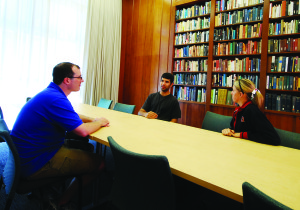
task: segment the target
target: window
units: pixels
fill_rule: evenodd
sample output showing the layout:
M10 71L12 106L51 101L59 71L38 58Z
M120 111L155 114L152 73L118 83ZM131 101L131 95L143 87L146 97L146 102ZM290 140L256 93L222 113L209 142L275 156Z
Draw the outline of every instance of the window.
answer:
M31 97L47 87L52 80L52 69L58 63L65 61L71 62L82 66L83 62L84 49L88 3L88 0L0 0L0 104L4 114L4 118L11 129L18 113L26 101L26 97ZM80 93L74 93L70 95L74 100L79 98ZM84 68L81 73L84 74Z

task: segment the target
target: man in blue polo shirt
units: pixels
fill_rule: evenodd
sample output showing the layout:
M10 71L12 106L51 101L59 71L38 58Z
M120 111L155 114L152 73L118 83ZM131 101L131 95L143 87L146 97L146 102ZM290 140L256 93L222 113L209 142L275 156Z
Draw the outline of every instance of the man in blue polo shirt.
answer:
M19 153L21 165L21 177L29 180L61 176L70 176L80 174L88 174L82 178L84 182L88 182L100 172L104 164L99 155L82 150L69 148L64 145L64 140L67 132L71 132L84 138L102 127L109 126L109 121L104 118L98 118L94 119L79 115L74 110L70 102L67 97L71 92L80 90L81 83L83 82L79 66L66 62L55 66L53 70L53 80L48 87L28 101L21 110L12 129L11 135ZM66 195L61 199L60 205L65 204L70 198L76 184L75 183L68 188Z

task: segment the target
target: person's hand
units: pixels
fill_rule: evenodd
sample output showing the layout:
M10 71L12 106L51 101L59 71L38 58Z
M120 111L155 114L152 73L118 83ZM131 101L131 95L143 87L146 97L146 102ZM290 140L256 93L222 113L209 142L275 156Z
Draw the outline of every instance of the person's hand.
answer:
M109 122L106 118L102 117L100 118L95 118L94 121L97 121L101 123L101 127L108 127L109 126Z
M226 136L234 136L235 132L235 131L228 128L222 130L222 134Z
M159 116L154 112L150 111L150 113L149 111L145 117L151 119L155 119Z

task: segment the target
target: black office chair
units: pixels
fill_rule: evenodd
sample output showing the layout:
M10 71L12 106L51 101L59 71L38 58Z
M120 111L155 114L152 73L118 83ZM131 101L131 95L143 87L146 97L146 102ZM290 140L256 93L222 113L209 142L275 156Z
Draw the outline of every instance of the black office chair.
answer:
M136 105L131 105L119 103L116 103L113 109L114 110L123 112L131 114L133 114L133 113L135 109Z
M275 128L275 129L279 136L281 141L281 145L287 147L298 149L300 149L300 135L299 133L289 132L291 131L286 131L281 129Z
M153 209L160 210L175 209L175 190L172 176L169 164L167 159L165 156L149 155L140 154L129 151L125 149L115 142L112 137L108 137L108 139L112 152L115 163L115 177L111 192L111 194L109 206L113 209L132 209L130 210L139 209Z
M219 114L208 111L207 111L202 124L202 129L204 129L213 131L218 132L222 132L223 129L231 127L230 126L230 124L232 117Z
M290 210L292 209L279 202L270 197L259 190L249 183L248 182L244 182L242 186L243 192L243 202L244 210Z
M64 184L67 179L72 177L62 177L48 178L37 180L31 180L31 181L20 179L20 164L19 155L15 146L10 136L9 131L5 130L0 130L0 138L6 141L9 148L9 155L3 173L3 177L1 177L5 185L5 189L8 196L5 206L5 210L9 210L14 197L15 193L22 194L29 193L34 190L39 189L43 187L52 186L53 184L60 183ZM78 209L82 209L82 180L81 176L76 176L79 180L79 198Z

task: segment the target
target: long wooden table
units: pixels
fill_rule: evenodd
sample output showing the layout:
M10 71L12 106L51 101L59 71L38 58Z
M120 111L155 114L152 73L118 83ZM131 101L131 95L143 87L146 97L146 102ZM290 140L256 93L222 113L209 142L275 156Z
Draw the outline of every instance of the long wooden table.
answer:
M110 122L110 127L105 127L90 135L90 138L105 145L109 146L107 137L111 136L123 147L134 152L146 154L159 155L165 155L169 161L172 173L197 184L240 202L243 202L242 191L242 183L246 181L255 186L262 191L280 202L294 209L300 209L300 151L295 149L279 146L273 146L261 144L246 140L223 136L222 134L184 125L157 120L147 119L143 117L83 104L74 105L75 110L80 114L92 117L106 117Z

